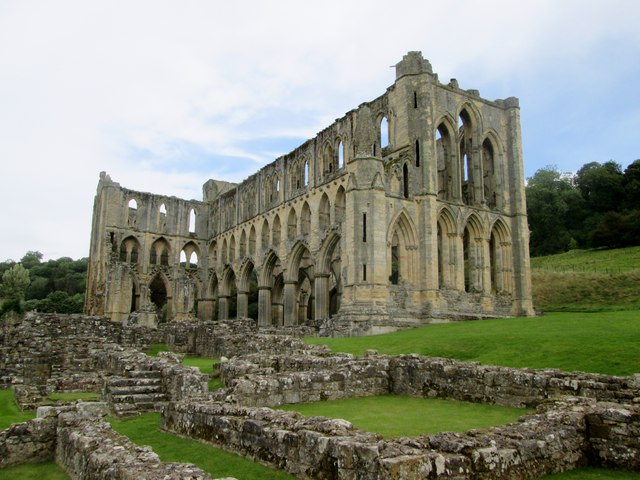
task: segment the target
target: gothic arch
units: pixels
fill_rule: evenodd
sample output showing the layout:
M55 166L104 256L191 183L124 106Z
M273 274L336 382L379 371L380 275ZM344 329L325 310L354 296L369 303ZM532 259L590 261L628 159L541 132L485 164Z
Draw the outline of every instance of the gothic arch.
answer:
M397 284L402 281L415 284L417 279L416 268L418 264L417 251L417 230L411 220L403 208L395 217L390 224L387 234L388 254L387 258L389 267L389 279L392 284Z
M279 258L276 253L271 249L266 255L258 279L260 287L261 286L269 287L273 286L274 275L278 274L277 270L281 269L281 263Z
M294 207L292 206L289 211L287 222L287 240L292 241L297 237L297 215Z
M186 267L188 268L193 266L197 267L199 262L200 256L200 250L198 246L194 242L190 241L185 244L181 250L185 255L186 263ZM192 263L194 259L193 256L195 253L195 261L196 262Z
M341 223L345 220L346 202L346 195L344 187L341 185L338 189L335 197L334 208L335 212L334 217L336 223Z
M120 245L119 256L120 261L132 264L138 264L139 258L141 248L139 240L135 236L131 235L122 240Z
M437 127L434 131L434 140L436 156L437 187L437 197L441 200L452 200L458 197L457 183L458 171L457 162L455 161L457 149L456 140L457 136L453 133L456 129L454 120L448 115L445 115L436 122Z
M331 211L331 207L329 199L326 191L322 196L319 203L318 215L319 225L319 230L322 231L326 230L330 227L331 223L331 217L330 213Z
M261 244L260 244L262 252L266 252L270 245L270 236L269 223L267 219L264 219L262 223L260 234Z
M249 288L249 276L254 269L255 269L255 265L252 259L247 258L240 267L237 281L238 291L247 291Z
M300 231L302 235L307 236L311 233L311 210L309 204L305 201L303 205L301 210L300 221Z
M277 249L279 246L282 238L281 235L281 223L279 214L275 214L273 222L272 237L272 246Z
M231 292L236 286L236 276L234 270L230 266L226 266L221 276L218 288L219 288L219 296L230 296Z
M305 258L313 265L313 260L308 247L303 241L297 241L288 256L286 272L285 279L284 277L285 282L297 282L298 278L298 271L301 267Z
M513 293L514 289L513 266L512 261L512 248L511 235L509 229L501 219L497 219L492 228L489 239L489 265L490 271L491 289L494 293L505 294L509 294Z
M484 261L484 244L486 240L482 226L482 222L474 212L467 219L463 232L463 251L464 273L464 283L465 291L472 293L477 293L483 291L484 287L483 277Z
M452 212L446 206L440 210L437 222L437 239L438 261L438 282L439 288L443 288L450 289L455 287L456 281L456 271L455 267L457 263L456 254L456 241L458 237L458 233Z
M171 252L169 242L163 237L159 237L152 243L150 252L149 261L150 265L155 265L168 266Z

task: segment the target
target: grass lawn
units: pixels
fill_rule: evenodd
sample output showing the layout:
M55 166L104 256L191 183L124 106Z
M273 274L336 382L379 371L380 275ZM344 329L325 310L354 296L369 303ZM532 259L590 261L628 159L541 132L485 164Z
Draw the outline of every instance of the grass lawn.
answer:
M14 399L14 392L11 390L0 390L0 430L6 429L12 424L26 421L35 418L35 411L20 411Z
M162 461L169 462L183 462L196 464L200 468L210 473L214 478L231 476L245 480L258 479L272 480L289 479L295 478L287 473L272 469L238 456L194 440L188 440L159 430L160 414L151 413L123 420L110 419L112 427L118 432L128 437L135 443L142 446L149 445L159 455Z
M484 364L515 367L554 368L570 371L574 370L615 375L629 375L640 372L640 310L599 313L554 312L541 317L500 319L427 325L418 328L377 336L346 338L306 338L307 343L326 344L334 351L361 355L366 349L375 349L384 354L394 354L413 353L480 362Z
M572 271L605 273L614 274L632 271L640 269L640 246L617 249L603 249L581 250L578 249L559 254L531 258L531 266L533 270Z
M318 402L309 404L286 405L277 408L284 410L296 411L308 416L321 416L346 419L358 428L366 431L379 433L385 438L395 438L403 436L413 437L422 434L433 434L446 431L463 432L472 429L482 429L514 422L521 416L533 410L450 400L418 398L406 396L384 395L380 396Z
M0 480L69 480L70 478L63 469L54 462L43 462L45 463L31 464L26 464L4 469L0 469Z

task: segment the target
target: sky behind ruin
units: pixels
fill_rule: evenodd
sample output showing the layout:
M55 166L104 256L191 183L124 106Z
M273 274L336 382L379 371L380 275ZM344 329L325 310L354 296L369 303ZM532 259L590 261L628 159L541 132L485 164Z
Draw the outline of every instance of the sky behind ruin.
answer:
M587 162L613 160L625 167L640 156L636 141L640 127L640 3L635 0L534 0L381 1L329 0L321 2L285 1L160 1L4 0L0 7L0 260L21 258L29 249L43 252L45 259L69 256L76 259L88 255L93 201L100 171L105 171L125 188L200 200L202 184L209 178L238 182L305 141L353 108L382 94L395 80L394 66L407 51L420 50L444 83L455 77L463 89L478 89L482 97L490 100L515 96L520 99L526 177L545 166L556 165L563 171L574 171Z

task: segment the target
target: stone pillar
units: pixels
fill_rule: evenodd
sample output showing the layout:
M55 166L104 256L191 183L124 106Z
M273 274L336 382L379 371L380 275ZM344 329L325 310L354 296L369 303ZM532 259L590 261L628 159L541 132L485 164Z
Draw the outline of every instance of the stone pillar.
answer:
M228 319L229 311L228 296L222 296L222 295L218 297L218 320L226 320Z
M259 286L258 289L258 324L260 327L271 326L272 324L272 315L271 292L271 288L267 286Z
M240 317L247 318L248 314L248 292L245 291L241 292L239 291L237 294L237 317L240 318Z
M288 326L297 325L297 320L296 297L296 282L285 281L284 286L284 325Z
M329 317L329 274L316 274L314 283L315 309L315 320L323 320Z

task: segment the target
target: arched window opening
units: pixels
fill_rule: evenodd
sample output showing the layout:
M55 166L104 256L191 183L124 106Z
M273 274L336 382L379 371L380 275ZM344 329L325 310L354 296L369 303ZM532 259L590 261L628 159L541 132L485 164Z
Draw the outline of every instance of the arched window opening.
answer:
M235 261L236 257L236 244L235 237L232 235L229 241L229 262L231 263Z
M340 169L344 168L345 160L345 146L343 141L340 141L338 149L338 156L339 154L338 161L338 168Z
M261 230L261 248L263 252L267 251L269 248L269 238L270 236L268 220L267 222L266 218L263 222Z
M134 264L138 264L139 244L138 240L135 237L131 236L123 240L120 247L119 257L120 261L127 263Z
M403 197L405 198L409 198L409 175L407 163L406 162L403 166Z
M420 147L419 140L416 139L415 144L415 165L416 167L420 167Z
M180 264L182 267L186 267L187 265L187 258L186 253L183 249L180 253Z
M443 239L442 228L438 222L437 229L437 253L438 257L437 259L438 263L437 267L438 271L438 284L439 288L444 288L444 281L443 248Z
M391 270L390 281L392 285L398 285L400 277L400 269L399 246L399 241L398 237L397 232L395 232L392 239L391 250Z
M133 198L129 200L128 205L129 208L134 210L137 209L137 201Z
M281 179L277 178L276 183L276 192L280 193L280 180Z
M308 160L306 160L304 166L304 185L305 187L308 186L309 182L309 164Z
M488 138L484 140L482 147L483 187L483 192L485 203L491 208L497 208L497 198L495 182L495 174L494 170L495 166L494 159L494 149L491 141Z
M471 287L471 278L470 280L471 271L470 273L471 268L470 264L471 260L470 249L470 237L468 229L465 229L463 239L463 251L464 273L464 287L466 292L469 292Z
M340 186L336 194L335 203L335 221L339 223L343 222L345 218L345 214L346 198L345 191L344 187Z
M471 156L472 148L472 130L471 118L467 110L462 109L458 118L459 140L459 159L460 165L462 198L464 203L469 204L474 203L475 196L474 187L474 173Z
M414 109L417 108L418 108L418 98L417 93L415 90L413 93L413 97Z
M196 266L198 265L198 256L196 252L194 251L193 253L192 251L188 259L187 267Z
M328 197L326 193L324 193L320 201L319 208L319 227L321 231L328 229L330 225L330 203Z
M167 211L166 207L164 203L162 203L159 208L159 212L161 216L166 216L167 212Z
M135 264L139 263L138 262L138 247L137 242L132 244L131 248L130 259L130 263Z
M259 296L258 289L258 281L257 276L256 269L252 267L248 278L247 309L247 317L254 320L258 320L258 304L259 306L258 297Z
M276 215L274 219L273 226L272 237L272 241L273 247L277 249L280 243L281 239L281 224L279 215Z
M167 309L168 297L165 283L160 275L156 275L152 280L149 286L150 298L151 302L155 307L159 322L163 322L167 320Z
M221 256L222 266L226 265L228 262L228 246L227 239L225 238L222 243Z
M288 215L287 227L287 238L289 241L293 241L297 234L297 217L294 209L292 207Z
M311 213L310 208L307 202L305 202L302 208L301 217L301 231L302 235L309 235L310 231L311 223Z
M190 209L189 214L189 233L195 233L196 231L196 214L194 209Z
M250 230L248 247L249 255L255 255L256 245L256 231L255 226L252 226Z
M240 259L244 258L246 255L246 234L244 230L243 230L240 237L239 246L239 255Z
M380 144L381 148L385 148L389 146L390 139L389 128L389 124L388 120L386 116L381 118L380 127Z
M436 146L437 180L438 199L443 200L450 200L452 196L452 174L450 166L450 137L447 128L441 123L436 130L435 134Z

